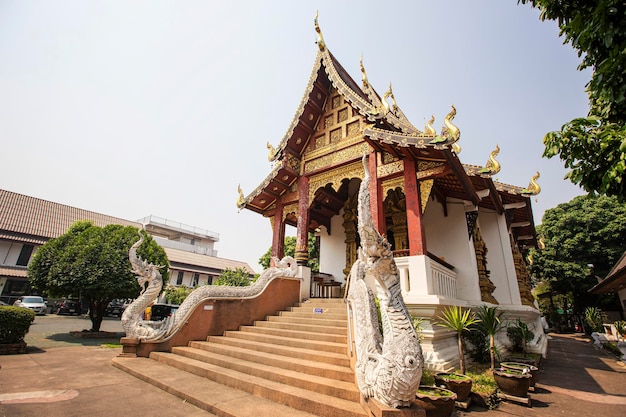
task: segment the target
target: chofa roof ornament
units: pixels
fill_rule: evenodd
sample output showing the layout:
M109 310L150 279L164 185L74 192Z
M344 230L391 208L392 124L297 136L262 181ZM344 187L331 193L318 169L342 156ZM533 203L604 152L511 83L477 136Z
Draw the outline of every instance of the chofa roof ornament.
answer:
M531 178L529 185L524 189L521 192L521 194L530 196L539 194L541 190L541 188L536 181L540 176L540 174L538 170L535 175Z
M499 172L501 168L500 164L495 158L501 150L497 144L495 148L491 153L486 164L485 163L485 167L479 170L479 174L487 176L491 176L495 175Z
M452 122L452 121L456 115L456 109L454 105L451 105L451 110L446 116L444 120L444 125L442 128L440 136L437 136L430 144L441 144L450 146L455 153L460 153L460 145L454 146L460 138L460 130Z
M324 51L326 46L323 37L321 30L318 24L318 11L316 11L316 13L314 21L315 27L315 31L317 32L318 36L317 44L320 50L320 51Z

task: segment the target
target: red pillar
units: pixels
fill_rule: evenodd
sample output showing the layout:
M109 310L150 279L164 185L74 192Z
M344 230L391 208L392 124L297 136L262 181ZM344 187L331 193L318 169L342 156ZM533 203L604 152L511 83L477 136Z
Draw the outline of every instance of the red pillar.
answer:
M295 259L299 265L307 265L308 261L308 242L309 220L309 179L305 175L299 178L298 187L298 192L299 194L297 230L295 255Z
M382 235L386 233L386 225L384 215L383 202L384 196L381 196L380 184L377 175L377 156L376 152L369 153L368 162L368 168L370 176L369 192L370 194L370 208L372 219L374 223L374 226L378 232Z
M426 244L424 230L422 222L421 203L421 197L416 175L416 168L415 161L411 158L404 158L404 183L406 200L407 220L407 224L409 251L410 256L426 254Z
M285 228L285 224L283 216L283 205L281 201L277 201L275 210L273 227L272 250L272 255L280 259L284 258L284 246ZM271 261L270 264L271 267Z

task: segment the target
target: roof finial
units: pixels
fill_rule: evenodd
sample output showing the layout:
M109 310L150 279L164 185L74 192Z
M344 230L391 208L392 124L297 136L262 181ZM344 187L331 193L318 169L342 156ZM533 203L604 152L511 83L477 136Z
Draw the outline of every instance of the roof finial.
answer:
M363 63L363 56L361 53L360 62L360 68L362 75L362 79L363 87L366 88L370 85L369 84L367 76Z
M318 38L317 43L320 50L320 51L324 51L325 49L325 43L320 29L318 23L318 11L316 11L316 14L314 22L315 24L315 30L318 34Z
M430 136L436 136L436 131L434 127L432 126L435 120L435 119L434 115L431 115L431 117L429 121L425 124L424 129L426 134Z
M239 184L238 186L238 192L237 207L241 209L243 206L245 202L245 200L242 189L241 188Z
M536 195L540 193L541 189L541 188L536 181L540 176L540 174L538 170L535 175L531 178L529 185L524 189L521 192L522 194L527 195Z
M501 150L497 144L493 152L492 151L484 168L483 168L478 172L481 174L492 176L496 174L500 171L501 167L500 163L495 159L495 158Z
M392 84L390 81L389 90L389 97L391 97L392 101L392 108L394 112L397 111L398 107L396 102L395 97L392 90Z

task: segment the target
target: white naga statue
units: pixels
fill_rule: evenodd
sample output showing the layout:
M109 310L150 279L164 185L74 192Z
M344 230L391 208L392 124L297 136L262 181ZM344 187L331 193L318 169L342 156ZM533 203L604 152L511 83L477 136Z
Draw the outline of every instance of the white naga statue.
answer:
M136 251L144 239L140 232L140 239L132 245L129 251L129 258L138 282L142 290L139 296L126 309L122 315L121 322L127 337L139 339L143 341L162 341L175 333L187 320L199 304L208 299L221 298L250 298L260 294L265 287L272 279L280 277L295 277L297 272L297 263L292 257L286 257L281 260L272 257L275 266L265 270L251 286L239 287L220 285L210 285L199 287L188 296L173 315L161 321L149 321L143 319L143 313L148 306L155 302L161 291L163 282L157 266L139 258Z
M421 379L423 368L423 359L421 347L409 313L403 301L398 273L389 242L374 228L371 215L369 189L370 178L364 155L363 160L365 174L358 195L358 231L361 243L358 258L351 269L347 297L353 316L356 352L356 377L359 390L365 398L373 398L390 407L409 406L415 397ZM382 335L379 329L379 323L374 293L366 284L366 277L375 283L382 321Z

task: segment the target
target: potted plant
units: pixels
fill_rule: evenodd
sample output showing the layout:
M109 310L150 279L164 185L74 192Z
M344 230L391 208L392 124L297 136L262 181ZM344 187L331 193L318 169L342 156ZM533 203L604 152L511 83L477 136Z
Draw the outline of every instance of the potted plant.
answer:
M494 379L501 392L507 395L520 398L526 398L529 391L531 375L529 370L518 370L502 368L498 368L493 371Z
M457 336L461 374L465 375L465 370L464 349L462 336L463 330L470 330L472 326L479 322L475 315L471 310L463 308L459 306L448 306L438 318L438 324L456 332Z
M426 417L450 417L455 409L455 402L457 398L455 393L446 389L434 386L420 385L416 393L415 403L425 410L426 414Z
M533 392L538 378L539 371L537 367L531 364L515 362L510 362L506 361L508 362L503 362L499 365L503 368L520 371L526 369L530 372L531 376L530 383L530 388Z
M468 400L472 387L472 380L469 376L453 373L442 373L434 374L435 385L439 387L443 387L455 393L459 402L465 402Z

